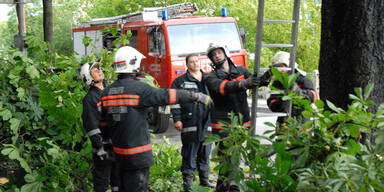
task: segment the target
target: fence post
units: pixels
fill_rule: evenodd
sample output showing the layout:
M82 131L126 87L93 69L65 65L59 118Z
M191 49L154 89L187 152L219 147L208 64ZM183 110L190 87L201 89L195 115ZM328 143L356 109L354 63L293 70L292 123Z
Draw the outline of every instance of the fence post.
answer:
M313 82L314 88L319 98L320 95L320 91L319 80L319 72L318 70L314 70L312 74L314 76L312 76L313 78Z

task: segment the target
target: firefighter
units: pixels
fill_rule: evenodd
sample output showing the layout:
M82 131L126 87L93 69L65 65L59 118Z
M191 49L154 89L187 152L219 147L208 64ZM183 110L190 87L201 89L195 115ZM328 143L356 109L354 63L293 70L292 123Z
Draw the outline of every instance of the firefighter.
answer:
M110 182L112 191L119 191L118 169L117 164L113 157L112 145L110 141L111 140L106 133L105 128L105 123L100 118L100 112L98 109L100 105L101 94L105 87L104 80L104 76L102 71L100 68L100 63L95 62L90 65L89 63L82 65L80 73L81 77L86 85L90 87L89 91L83 100L83 109L82 116L84 127L91 141L93 149L93 159L94 165L93 174L94 192L106 192Z
M208 95L184 90L154 88L149 85L138 80L137 77L140 67L140 63L144 56L133 47L125 46L118 49L114 58L114 72L118 74L118 78L114 83L107 87L103 93L101 102L102 110L102 115L107 121L108 128L111 132L114 151L116 155L120 170L121 191L147 191L149 179L149 169L154 163L152 151L152 146L148 129L147 112L149 107L198 102L202 103L209 108L214 104Z
M313 102L317 99L317 95L315 91L312 83L310 79L305 76L305 72L301 71L298 67L298 63L295 63L295 72L300 74L296 80L293 84L292 90L296 92L299 96L303 96L307 99ZM283 94L271 94L267 101L268 106L272 112L282 112L287 113L289 109L289 101L282 101ZM274 55L272 62L272 67L285 67L285 68L289 66L289 61L290 55L288 52L280 51ZM285 123L289 116L283 116L277 118L278 125L276 131L276 135L280 135L284 132L282 129L285 125ZM301 118L302 122L306 120L301 115L302 110L304 109L293 106L291 112L291 116L297 118ZM284 89L283 85L277 80L272 82L272 86L283 91ZM288 71L280 71L282 74Z
M214 70L207 76L207 84L212 98L215 104L214 108L211 110L212 126L212 132L215 134L219 134L221 138L228 136L229 132L222 132L223 126L218 122L221 121L230 122L231 111L236 115L243 115L243 120L242 122L244 127L250 127L251 124L250 119L250 112L247 99L247 90L256 86L264 86L268 85L271 77L271 73L269 70L261 76L253 75L244 67L235 65L231 59L228 49L224 46L211 43L210 44L207 50L207 54L213 65ZM231 179L226 179L229 175L230 171L223 172L225 171L220 170L216 186L216 191L220 192L223 191L239 191L239 189ZM222 142L218 142L219 150L218 155L223 156L222 150L226 148L225 147ZM224 156L228 164L232 166L237 166L232 164L229 156Z
M211 124L209 111L202 104L196 103L189 103L185 104L180 104L171 106L171 110L173 117L174 125L177 130L181 132L182 150L181 148L182 162L181 170L183 177L184 191L190 191L194 176L197 166L200 180L200 185L211 188L215 187L209 182L209 173L210 169L209 164L209 160L211 149L211 144L207 145L203 145L206 133L211 133ZM198 55L194 54L186 55L186 60L187 72L173 81L172 88L189 90L195 92L199 92L209 95L208 89L205 83L206 75L200 68L200 64L198 59Z

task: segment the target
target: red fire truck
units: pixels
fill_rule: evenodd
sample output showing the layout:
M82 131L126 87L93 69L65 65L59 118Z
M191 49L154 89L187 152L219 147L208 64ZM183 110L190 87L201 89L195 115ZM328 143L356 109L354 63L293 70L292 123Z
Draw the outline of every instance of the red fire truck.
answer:
M210 42L226 45L230 52L232 59L236 65L241 65L247 67L247 54L243 44L245 40L244 30L239 30L235 19L226 15L224 9L224 15L220 17L192 16L186 15L198 12L196 5L191 3L183 3L166 7L156 8L145 8L143 12L129 14L115 17L96 19L86 22L86 26L72 29L73 39L74 51L78 53L79 60L82 56L93 52L97 52L104 48L111 48L111 42L117 37L112 37L100 31L110 25L118 26L121 30L121 33L125 34L130 30L129 45L135 48L147 57L141 61L141 71L149 74L154 77L162 88L169 88L173 80L184 73L186 69L185 62L185 55L192 53L198 53L202 68L206 73L212 70L210 61L206 55L206 50ZM152 111L149 116L149 121L154 127L154 132L163 132L167 129L169 121L169 107L161 107ZM83 36L87 36L92 39L95 46L85 47L82 42Z

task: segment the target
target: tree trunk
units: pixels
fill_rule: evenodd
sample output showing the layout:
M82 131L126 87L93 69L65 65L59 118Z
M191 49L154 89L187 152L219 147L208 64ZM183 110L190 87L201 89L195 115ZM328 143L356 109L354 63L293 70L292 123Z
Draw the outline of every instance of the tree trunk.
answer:
M355 87L365 87L368 83L373 82L375 86L370 98L378 104L384 102L384 9L384 0L358 0L354 1L346 0L322 0L322 25L320 59L319 67L320 75L320 97L324 100L328 100L345 109L351 102L348 95L352 93Z
M53 17L52 4L52 0L43 0L43 18L44 36L44 41L49 42L51 52L53 49Z

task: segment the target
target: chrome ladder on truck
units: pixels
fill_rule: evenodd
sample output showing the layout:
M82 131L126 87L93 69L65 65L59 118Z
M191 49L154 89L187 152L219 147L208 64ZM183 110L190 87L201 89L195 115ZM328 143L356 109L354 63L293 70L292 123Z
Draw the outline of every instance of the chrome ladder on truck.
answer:
M296 50L297 44L298 30L298 26L300 14L300 0L294 0L294 4L292 20L264 20L264 0L258 0L258 14L257 21L256 42L255 49L254 70L254 74L258 74L260 70L261 47L273 48L284 47L290 48L290 58L289 63L290 71L294 73L295 66ZM292 23L291 40L291 44L262 44L263 30L263 23L279 24L278 23ZM252 91L252 102L251 115L252 125L251 123L252 133L255 134L256 132L257 106L258 98L258 87L254 87ZM287 114L289 117L291 114L292 103L290 103L289 110Z

